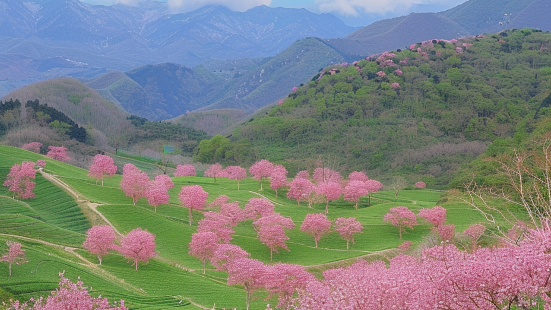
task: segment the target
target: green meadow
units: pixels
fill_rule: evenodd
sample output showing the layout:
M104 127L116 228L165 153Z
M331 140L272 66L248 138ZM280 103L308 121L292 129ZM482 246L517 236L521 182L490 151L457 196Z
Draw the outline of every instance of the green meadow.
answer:
M93 295L107 297L113 302L123 298L130 309L163 309L180 307L186 309L243 309L245 305L245 292L241 286L226 286L226 274L215 270L207 262L207 273L202 275L202 262L188 254L188 244L202 216L202 212L193 212L193 226L188 225L188 210L179 206L178 193L183 185L200 184L209 194L208 203L220 195L228 195L231 201L239 201L242 208L251 197L265 197L275 203L276 212L293 219L295 229L287 231L289 251L280 249L271 262L269 249L258 240L250 221L241 222L235 229L232 242L251 253L252 257L268 263L285 262L303 265L318 277L324 269L350 264L357 259L389 258L399 252L395 249L404 241L412 241L415 248L423 247L431 233L430 226L422 222L412 230L407 230L400 241L397 228L383 222L384 214L394 206L406 206L416 213L422 208L435 207L441 198L443 192L428 190L402 190L395 201L393 191L382 191L371 196L371 206L366 198L362 199L358 210L349 202L342 200L330 203L328 216L332 221L338 217L356 217L364 227L363 233L355 235L355 243L346 251L346 243L336 231L324 236L315 249L313 238L298 229L307 214L324 211L326 204L317 204L310 209L305 202L298 206L296 201L287 199L284 191L280 191L277 198L266 182L261 192L258 181L250 179L243 180L238 191L236 181L222 178L190 177L175 177L169 205L159 205L156 213L143 197L133 206L131 198L125 196L119 186L121 175L106 179L103 187L87 176L87 171L31 152L0 145L0 182L4 180L12 165L21 161L43 159L48 163L43 171L69 186L71 193L37 173L35 192L36 199L13 200L6 187L0 187L0 252L6 252L5 240L12 240L22 243L27 255L28 263L13 267L13 275L8 277L8 263L0 263L0 297L5 303L11 298L26 300L31 297L44 296L57 287L60 271L75 282L80 277ZM138 226L156 235L157 256L146 264L141 263L137 272L126 259L115 253L105 256L102 265L98 265L97 258L83 249L82 243L90 226L105 223L89 209L89 202L97 205L97 210L124 235ZM448 210L447 223L455 224L458 232L462 231L470 225L484 221L482 215L465 204L454 202L445 205ZM267 292L256 292L251 309L265 309L267 303L276 304L276 297L266 301ZM206 211L217 211L217 208L207 208Z

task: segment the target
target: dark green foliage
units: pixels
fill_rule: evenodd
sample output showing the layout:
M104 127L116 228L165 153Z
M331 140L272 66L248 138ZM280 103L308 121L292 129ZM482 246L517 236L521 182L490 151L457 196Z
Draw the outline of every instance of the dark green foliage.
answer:
M49 122L50 127L57 128L63 128L66 132L70 139L74 139L80 142L85 143L87 138L86 130L82 127L81 127L63 113L56 109L48 106L47 104L41 105L39 103L39 99L34 101L28 101L24 107L29 108L34 112L35 115L48 116L48 119L52 122Z
M551 76L544 69L551 61L551 50L542 47L551 46L551 34L542 32L513 30L507 32L508 36L493 35L482 38L466 38L458 42L440 41L436 44L429 41L417 45L414 50L404 50L389 58L392 62L391 66L384 66L373 57L368 60L360 60L354 65L328 67L309 83L288 96L282 105L276 106L266 115L260 115L235 129L231 137L232 142L246 138L250 144L248 162L263 158L286 164L291 170L309 169L317 158L334 158L335 167L344 172L367 170L371 177L382 177L394 174L409 176L410 180L427 179L434 180L434 185L444 187L462 163L469 162L485 151L487 144L498 138L509 138L530 131L530 121L551 90ZM549 108L541 107L542 113L549 113ZM403 75L393 72L398 68L402 71ZM528 125L518 127L523 122ZM398 82L399 88L393 87Z

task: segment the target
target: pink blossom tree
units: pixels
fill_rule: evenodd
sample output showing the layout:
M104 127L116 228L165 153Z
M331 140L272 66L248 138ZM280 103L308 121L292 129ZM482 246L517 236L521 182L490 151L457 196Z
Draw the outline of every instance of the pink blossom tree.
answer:
M486 229L485 225L479 224L474 224L470 226L462 233L465 235L469 237L471 242L471 251L473 251L476 249L477 243L480 238L483 234Z
M297 173L295 177L296 179L300 178L308 180L310 179L310 176L308 170L302 170L298 172Z
M98 154L95 155L92 163L89 169L88 176L96 179L96 183L97 185L97 180L101 180L102 187L104 184L104 179L105 175L112 176L116 173L117 167L114 163L114 159L106 155Z
M30 142L32 143L23 144L21 148L32 152L39 153L40 153L40 149L43 145L42 143L38 142Z
M174 177L187 176L196 176L196 171L194 166L190 164L187 164L183 165L177 165L176 170L174 173Z
M198 232L212 232L216 234L219 239L228 244L231 240L234 232L232 222L229 217L219 213L215 212L204 212L204 218L198 222Z
M423 218L427 221L435 226L438 226L444 223L446 219L446 209L440 206L435 206L437 207L429 208L424 208L420 210L419 209L418 216Z
M12 198L18 197L22 199L33 198L36 196L33 192L36 183L32 182L31 179L35 179L36 170L34 168L34 163L29 161L30 162L22 162L22 164L14 164L10 169L10 171L5 180L3 185L8 187L8 191L13 192Z
M253 179L259 180L260 184L260 190L262 190L262 183L263 179L270 177L271 174L274 167L274 164L267 160L263 159L254 164L249 168L249 172L253 177Z
M4 254L0 259L0 261L7 262L9 265L9 275L11 278L12 272L12 264L14 264L19 265L27 262L27 260L25 256L25 250L22 249L22 245L20 243L11 241L6 241L6 243L8 247L8 253Z
M16 310L54 310L83 309L106 310L128 310L124 305L124 301L120 299L118 307L117 305L112 306L106 298L99 297L95 298L90 295L83 282L79 280L76 284L64 277L64 273L59 273L60 278L59 287L48 296L47 298L41 297L22 303L18 301L13 302L9 309ZM29 305L30 302L33 306Z
M223 243L225 244L218 244L211 257L210 261L217 271L227 271L227 264L231 263L231 261L237 259L250 257L250 254L237 245L229 244Z
M140 171L137 167L130 163L128 163L123 166L123 174L122 179L120 185L126 196L131 197L135 206L138 199L145 196L145 192L149 183L149 179L148 175L144 172Z
M45 168L46 162L47 161L41 160L37 160L36 165L41 168Z
M247 218L245 214L245 211L239 207L239 202L234 202L230 203L224 203L220 208L220 214L227 216L230 220L231 225L234 226L238 224L238 223L246 220Z
M224 169L229 179L236 180L238 184L238 189L239 191L240 181L246 178L247 176L247 171L246 169L239 166L229 166Z
M399 231L400 239L402 239L402 233L405 229L407 227L411 229L417 224L416 215L405 206L397 206L399 207L390 208L388 213L384 217L384 222L388 222L394 226L398 227Z
M371 195L372 193L376 193L382 189L383 185L382 183L376 180L370 179L365 182L365 185L368 191L369 198L368 205L371 205Z
M433 231L437 234L442 242L451 243L455 242L454 241L455 233L455 225L453 224L441 224L433 228Z
M347 251L349 248L349 243L350 241L354 242L353 234L360 233L363 231L363 227L360 222L355 219L357 218L351 217L348 218L340 217L335 220L335 229L340 235L342 239L346 240L347 244Z
M156 246L155 241L155 236L149 232L140 228L136 228L130 232L125 236L123 236L120 242L120 246L114 247L126 258L132 260L136 271L138 270L138 263L142 261L147 263L151 257L152 258L157 255L155 251Z
M174 188L174 184L172 180L168 175L164 174L160 174L160 175L155 176L154 180L157 182L159 182L165 185L165 187L169 190L173 188Z
M326 215L319 213L311 213L306 216L300 228L300 230L311 235L314 239L316 249L318 246L318 242L322 236L330 232L332 223L328 220Z
M211 202L208 206L209 207L221 206L229 201L229 197L225 195L220 195Z
M149 205L153 206L156 213L157 206L161 204L168 204L170 197L168 193L168 189L165 181L161 179L157 179L149 181L147 186L144 192L144 195L147 200Z
M96 255L99 261L99 265L101 265L103 256L107 255L109 251L114 248L114 242L117 237L112 227L108 225L98 225L90 228L87 232L87 236L86 240L82 246L92 254Z
M424 182L420 181L418 183L417 181L414 185L416 188L423 189L427 186L426 185Z
M287 175L288 173L285 167L281 165L276 165L273 169L269 178L270 180L270 188L274 190L276 194L276 198L277 200L278 193L278 189L282 187L284 187L288 185L287 179Z
M211 177L215 180L213 181L216 182L216 177L219 177L220 172L223 170L221 165L219 163L215 163L215 164L209 166L209 168L204 172L204 176L207 177Z
M245 258L240 258L229 261L226 265L228 273L227 284L230 285L242 285L246 292L246 309L249 309L251 299L254 292L264 287L266 272L266 268L265 264L255 259Z
M257 233L257 238L270 249L270 259L273 260L273 252L278 253L277 249L282 248L290 251L285 242L285 241L289 239L285 234L285 229L293 229L295 226L291 218L284 217L277 213L274 213L270 215L264 216L252 223Z
M197 258L202 261L203 267L203 274L205 274L205 267L206 261L211 259L218 245L219 237L213 232L198 232L193 234L192 233L191 241L188 246L189 248L189 254Z
M355 209L358 209L358 206L360 198L367 195L369 193L366 186L366 182L358 180L349 180L346 185L344 189L344 200L352 202L356 203L355 204Z
M339 183L328 181L330 182L324 182L320 184L316 187L315 192L319 195L324 195L326 204L325 211L326 216L328 213L328 207L329 201L333 201L339 199L342 193L342 188L340 184Z
M342 177L339 172L336 171L326 167L324 168L319 167L315 169L312 175L312 177L318 185L322 183L331 182L332 182L340 184L342 181Z
M290 309L293 302L293 297L295 292L301 292L305 290L308 283L315 281L315 277L310 273L305 270L303 266L292 264L279 263L267 267L268 271L266 277L265 286L268 291L270 291L270 296L274 294L278 294L278 303L277 308L284 309Z
M274 212L274 206L271 202L266 199L262 198L251 198L245 206L244 210L245 216L249 219L255 220L261 217L273 214Z
M350 181L360 181L364 182L368 181L368 178L364 171L359 172L357 171L353 171L355 172L350 173L348 179Z
M48 148L49 150L46 155L46 156L55 160L62 161L64 162L69 160L70 159L67 154L67 150L68 149L63 146L57 147L53 146L49 146Z
M288 198L296 200L298 205L300 205L300 201L307 201L309 196L315 190L315 186L310 180L297 177L291 182L287 195Z
M189 225L192 226L192 216L193 218L192 210L199 210L203 209L206 203L208 197L208 193L204 191L200 185L191 185L189 186L183 186L179 194L179 198L183 206L189 209Z

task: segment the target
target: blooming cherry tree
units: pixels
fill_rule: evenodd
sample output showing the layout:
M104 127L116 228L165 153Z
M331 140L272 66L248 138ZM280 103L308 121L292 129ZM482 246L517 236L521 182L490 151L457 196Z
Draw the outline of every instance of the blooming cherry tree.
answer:
M273 169L269 178L270 180L270 188L274 190L276 194L276 198L277 200L278 189L282 187L284 187L288 185L287 179L287 175L288 173L285 167L281 165L276 165Z
M326 215L319 213L311 213L306 216L300 228L300 230L305 232L311 235L314 239L316 249L318 246L318 242L322 236L330 232L332 223L328 220Z
M302 178L296 177L291 183L287 195L288 198L296 200L298 205L300 205L300 201L307 201L309 196L315 190L315 186L310 180Z
M187 176L196 176L196 171L194 166L190 164L187 164L183 165L177 165L176 170L174 173L174 177Z
M135 206L138 199L145 196L145 192L149 183L149 179L148 175L144 172L140 171L137 167L130 163L128 163L123 166L123 174L120 186L124 192L126 196L133 198L133 203Z
M368 191L366 186L366 182L358 180L349 180L346 185L344 189L344 200L352 202L356 203L355 204L355 209L358 209L358 204L361 197L364 196L368 195Z
M242 258L246 258L251 255L240 247L240 246L227 243L222 244L217 244L217 246L211 257L210 261L217 271L227 271L227 264L233 260Z
M294 292L301 292L305 290L308 283L314 281L315 277L310 273L305 270L303 266L292 264L278 263L267 267L268 271L266 277L265 286L270 292L270 296L273 294L278 294L278 303L277 308L284 309L290 309L293 300Z
M400 239L402 239L402 233L406 227L413 229L413 226L417 225L416 215L405 206L399 206L397 207L391 208L387 214L385 214L384 219L385 222L388 222L394 226L398 227L399 231Z
M155 213L159 204L168 204L170 199L168 192L167 183L162 179L157 179L149 181L144 193L144 195L147 200L149 205L154 206Z
M254 179L258 180L260 183L260 190L262 190L262 183L263 179L270 177L273 169L274 168L274 164L267 160L263 159L250 166L249 171L251 175L252 175Z
M266 199L262 198L251 198L245 206L244 210L245 216L249 219L255 220L261 217L273 214L274 212L274 206L271 202Z
M221 214L228 217L232 226L236 225L240 222L245 221L247 218L245 214L245 211L239 207L239 202L234 202L230 203L225 203L221 205L220 210L220 214Z
M88 176L96 179L96 183L97 185L97 180L101 180L102 187L104 184L104 179L105 175L112 176L116 173L117 167L114 163L114 159L106 155L98 154L94 156L93 162L89 169Z
M214 182L216 182L216 177L219 177L220 172L223 170L221 165L218 163L216 163L212 165L204 172L204 176L206 177L210 177L214 178Z
M427 207L420 210L419 209L418 216L423 218L435 226L438 226L444 223L446 219L446 209L440 206L439 206L434 207L429 209Z
M350 182L351 181L360 181L364 182L368 181L368 178L364 171L358 172L359 171L355 171L351 173L350 173L348 178Z
M165 174L160 174L162 175L158 175L153 179L157 182L160 182L164 184L168 191L174 187L174 184L172 180L169 176Z
M25 250L22 249L22 245L20 243L11 241L6 241L6 243L8 247L8 253L3 255L0 259L0 261L8 262L9 266L9 275L11 278L12 272L12 264L14 264L19 265L27 262L27 260L25 256Z
M107 255L110 249L114 249L114 242L116 238L115 232L111 226L107 225L101 225L97 226L94 226L87 231L87 236L86 240L82 246L92 254L96 255L99 261L99 265L101 265L103 256Z
M335 220L335 229L340 235L343 239L347 241L347 251L349 248L349 242L351 241L354 243L353 235L357 233L362 233L363 227L360 222L355 219L357 218L351 217L348 218L340 217Z
M179 194L179 198L183 206L189 208L189 225L192 226L192 216L193 218L192 210L199 210L203 209L206 203L208 197L208 193L204 191L200 185L192 185L188 186L183 186Z
M365 185L367 189L369 194L369 198L368 205L371 205L371 195L372 193L376 193L380 190L382 189L383 185L382 183L376 180L370 179L365 182Z
M199 221L198 226L198 232L212 232L216 234L219 239L225 243L229 243L232 239L232 235L234 232L231 218L220 213L214 212L205 212L203 219Z
M30 162L22 162L22 164L14 164L10 169L10 171L5 180L3 185L8 187L8 191L12 192L13 194L12 198L18 197L22 199L33 198L35 197L33 190L36 184L30 180L35 178L36 171L34 168L34 163L29 161Z
M284 217L277 213L274 213L263 217L253 222L253 224L257 233L257 238L270 249L270 259L272 260L274 251L278 253L277 249L282 248L288 250L290 250L284 242L289 239L285 234L285 229L294 229L294 224L291 218Z
M42 143L38 142L30 142L32 143L23 144L21 147L21 148L32 152L39 153L40 153L40 149L43 145Z
M144 262L148 262L150 258L156 257L155 247L156 249L155 240L155 236L147 231L140 228L136 228L123 237L120 242L120 246L114 247L126 258L132 260L136 271L138 270L138 263L142 261Z
M246 169L239 166L229 166L224 169L229 179L236 180L238 184L238 191L239 189L239 185L241 180L245 179L247 176L247 171Z
M427 186L426 185L424 182L420 181L418 183L417 181L414 185L416 188L423 189Z
M265 264L255 259L245 258L233 259L235 260L228 261L227 266L228 275L227 282L228 285L242 285L247 293L246 298L246 309L248 310L249 308L253 292L264 287L266 272L266 268Z
M192 233L191 241L188 246L189 248L189 254L197 258L202 261L203 265L203 274L205 274L205 265L206 261L211 259L218 245L219 237L213 232L198 232L193 234Z
M63 146L57 147L53 146L49 146L48 148L49 150L46 155L46 156L55 160L62 161L64 162L69 160L70 159L67 154L67 150L68 149Z
M333 201L339 199L342 193L342 188L340 184L335 182L330 181L328 182L324 182L320 184L316 187L315 192L319 195L324 195L326 204L325 213L327 216L328 212L328 207L329 201Z

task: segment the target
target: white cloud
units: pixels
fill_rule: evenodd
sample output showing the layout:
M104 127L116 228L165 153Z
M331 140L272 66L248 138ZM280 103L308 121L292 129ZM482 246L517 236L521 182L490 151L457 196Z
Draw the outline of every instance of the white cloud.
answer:
M170 8L176 11L183 12L187 12L192 11L207 5L222 5L227 7L232 10L237 11L245 11L256 6L265 5L270 6L271 0L209 0L168 0L167 2Z
M323 12L331 12L349 16L357 16L366 13L370 13L383 14L391 12L406 11L414 5L433 4L444 4L457 3L457 0L316 0L316 3L319 4L319 10Z

